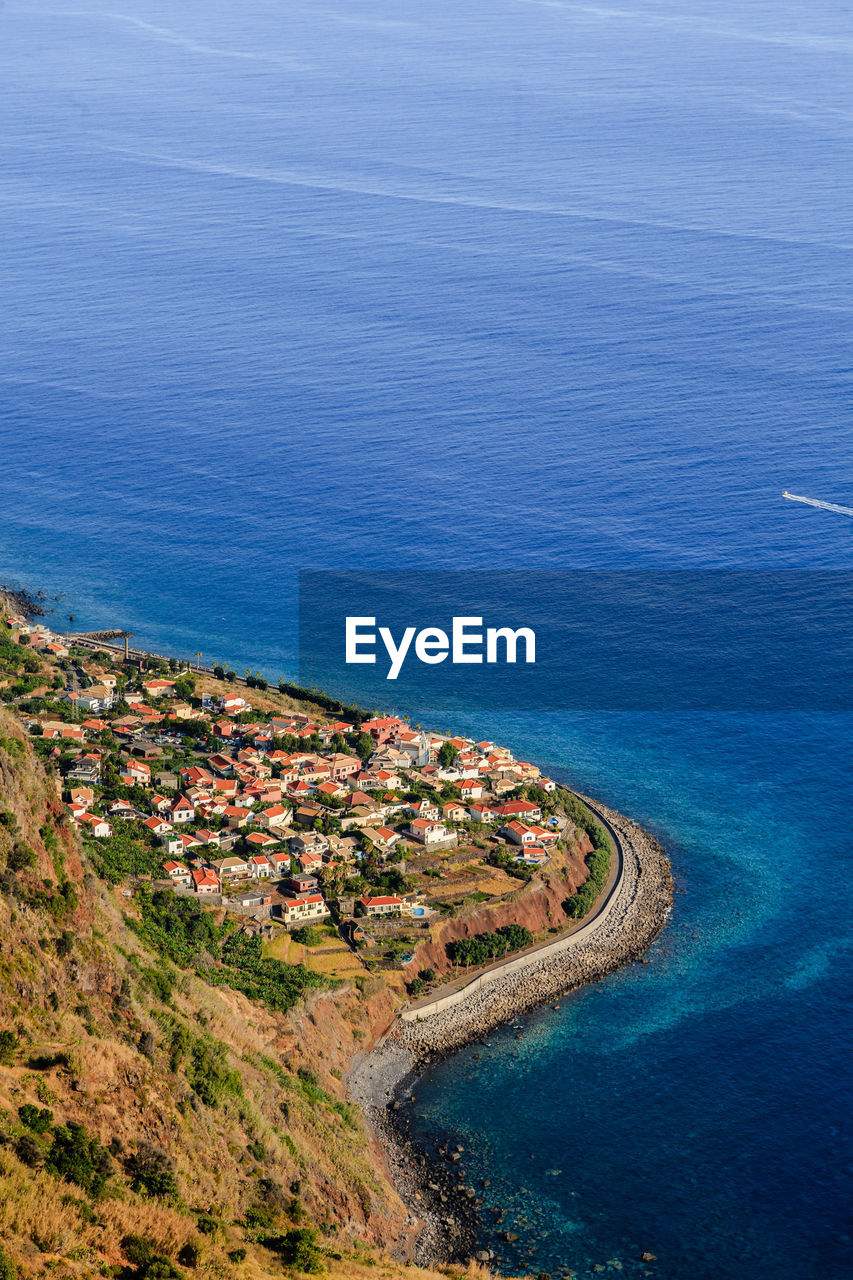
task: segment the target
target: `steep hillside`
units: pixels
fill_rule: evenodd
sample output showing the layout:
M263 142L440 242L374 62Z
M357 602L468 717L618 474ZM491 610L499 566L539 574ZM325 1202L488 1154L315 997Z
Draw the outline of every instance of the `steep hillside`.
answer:
M108 1271L131 1277L280 1275L283 1267L324 1268L333 1276L359 1276L379 1260L383 1277L405 1273L378 1253L385 1240L404 1250L414 1225L388 1182L376 1172L360 1113L344 1100L341 1078L351 1055L372 1043L393 1016L395 998L381 980L369 978L340 990L319 990L290 1013L277 1012L232 989L205 982L203 954L187 966L174 964L140 937L138 903L98 879L87 866L58 799L57 780L39 763L15 718L0 709L0 1094L0 1277L96 1276ZM433 1274L406 1267L406 1276Z

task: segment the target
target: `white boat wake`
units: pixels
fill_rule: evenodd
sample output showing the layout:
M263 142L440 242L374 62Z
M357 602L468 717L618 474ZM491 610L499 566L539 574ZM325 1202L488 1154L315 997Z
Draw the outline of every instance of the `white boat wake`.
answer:
M805 504L810 506L844 515L849 517L853 517L853 508L843 506L811 498L800 496L784 491L782 496L787 499Z

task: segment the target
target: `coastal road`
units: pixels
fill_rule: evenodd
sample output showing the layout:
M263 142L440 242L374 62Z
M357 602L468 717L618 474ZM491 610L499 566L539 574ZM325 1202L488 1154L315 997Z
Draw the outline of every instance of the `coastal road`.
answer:
M603 918L607 916L621 886L625 864L624 850L619 836L609 821L592 800L575 792L610 836L612 853L608 878L591 912L564 931L559 938L540 943L513 954L511 958L496 961L471 977L466 976L444 985L437 991L419 1001L409 1004L399 1015L405 1021L414 1021L421 1018L427 1018L452 1004L460 1002L476 990L503 974L520 969L545 955L564 950L594 932Z

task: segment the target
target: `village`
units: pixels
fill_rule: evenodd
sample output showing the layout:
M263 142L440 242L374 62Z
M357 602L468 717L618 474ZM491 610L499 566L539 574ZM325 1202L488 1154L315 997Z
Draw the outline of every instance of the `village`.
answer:
M352 708L340 719L303 709L276 710L285 701L260 678L242 680L220 667L204 675L184 663L152 657L125 659L120 651L77 643L18 615L8 618L10 638L55 665L52 684L45 688L44 670L21 677L3 699L12 698L42 757L57 767L69 819L81 832L97 868L127 894L140 882L206 902L242 917L243 928L260 932L272 956L294 959L293 939L328 953L327 972L338 973L357 956L384 969L405 966L434 921L473 903L508 900L575 838L575 827L560 806L557 784L498 744L425 731L396 716L369 715Z

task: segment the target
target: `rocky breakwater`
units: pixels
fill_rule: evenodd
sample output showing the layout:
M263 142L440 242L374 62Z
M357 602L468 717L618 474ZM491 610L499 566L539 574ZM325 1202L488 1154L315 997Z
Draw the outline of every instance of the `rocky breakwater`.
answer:
M593 981L641 957L665 923L671 905L673 888L670 865L657 840L630 819L584 797L591 810L607 827L615 844L615 856L621 858L621 874L609 897L576 932L491 971L488 983L461 989L447 1008L439 997L437 1012L426 1006L408 1013L411 1020L398 1020L388 1037L420 1063L446 1054L486 1034L521 1014Z

